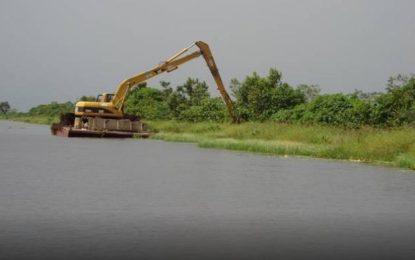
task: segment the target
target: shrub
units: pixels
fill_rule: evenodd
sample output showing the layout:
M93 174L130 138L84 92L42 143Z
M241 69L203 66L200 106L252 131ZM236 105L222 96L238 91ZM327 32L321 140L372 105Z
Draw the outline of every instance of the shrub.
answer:
M71 102L60 103L56 102L52 102L49 104L42 104L37 106L30 109L28 113L30 115L42 115L51 117L58 116L61 114L66 113L73 112L74 110L74 104Z
M220 98L207 98L202 100L200 105L192 106L182 112L179 119L184 120L190 121L194 122L209 121L223 122L227 115L227 111L225 106Z
M130 93L125 103L125 109L126 113L133 114L143 118L152 119L166 119L170 117L170 113L168 105L165 101L162 91L153 88L143 87L136 89Z
M264 120L270 118L270 116L282 109L292 108L297 105L305 102L305 94L299 89L294 89L289 84L281 82L282 74L275 69L270 69L269 73L267 77L261 77L255 72L251 75L246 77L244 81L241 83L234 79L231 82L231 88L236 98L236 110L243 119L248 120Z
M370 103L353 96L341 94L335 94L327 95L327 94L316 97L311 103L299 105L292 109L282 110L273 115L271 119L281 122L317 123L320 124L354 127L358 127L364 124L368 123L370 115Z
M371 115L371 123L377 125L393 126L397 126L405 124L409 124L415 122L415 78L410 78L400 86L389 87L387 93L380 95L376 98L372 108Z

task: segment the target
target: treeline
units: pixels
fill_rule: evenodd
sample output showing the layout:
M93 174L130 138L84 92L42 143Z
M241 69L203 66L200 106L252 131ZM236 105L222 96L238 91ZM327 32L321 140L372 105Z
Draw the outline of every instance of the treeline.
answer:
M39 116L46 117L55 118L62 114L73 112L75 107L75 103L78 101L95 101L97 98L90 96L82 96L75 102L70 101L61 103L54 101L48 104L41 104L31 108L28 112L20 112L15 109L9 109L11 108L8 102L0 102L0 111L6 116L16 117L23 116Z
M52 102L49 104L42 104L37 106L30 109L27 114L29 115L36 116L47 116L51 117L70 112L73 112L75 106L73 102L68 101L64 103Z
M270 69L268 75L264 77L256 73L249 74L242 82L232 78L230 88L238 118L242 121L270 121L286 123L307 124L318 124L357 128L364 125L386 127L406 125L415 125L415 75L391 77L387 83L385 92L364 93L359 91L349 94L321 94L318 85L304 85L294 86L282 81L282 74L275 69ZM155 88L141 85L130 92L125 103L125 113L133 114L145 119L168 120L172 119L176 120L193 122L212 121L219 122L230 121L226 107L221 99L210 95L208 85L203 81L190 78L184 83L173 88L169 82L160 82L161 87ZM36 106L27 113L21 113L14 111L7 113L17 115L58 117L61 113L74 112L74 102L59 103L53 102L49 104ZM78 100L95 100L95 97L83 96Z
M16 109L10 109L9 107L8 111L3 113L4 118L5 117L25 117L29 116L38 117L36 116L48 117L52 118L57 117L61 114L75 111L74 110L75 105L73 102L67 101L69 102L59 103L54 101L48 104L43 104L33 107L27 112L21 112Z
M415 124L415 76L403 76L391 77L387 84L386 93L364 93L359 91L349 94L320 94L319 86L311 85L301 85L294 87L282 81L282 74L274 69L270 69L269 74L263 77L255 73L246 77L242 82L235 79L231 80L230 86L235 102L235 109L238 116L242 121L264 121L269 120L286 123L319 124L349 127L357 128L364 125L377 126L398 126ZM220 122L229 120L226 108L221 99L210 97L207 84L196 79L188 79L185 83L173 89L168 82L161 82L161 88L140 87L132 91L128 97L125 106L127 112L149 119L168 119L183 120L195 122L206 121L216 121Z

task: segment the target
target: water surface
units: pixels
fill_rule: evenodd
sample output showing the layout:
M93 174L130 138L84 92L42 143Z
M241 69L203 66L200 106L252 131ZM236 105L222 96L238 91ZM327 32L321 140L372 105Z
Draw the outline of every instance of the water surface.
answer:
M201 258L205 257L229 259L298 258L340 258L415 259L415 175L412 171L334 161L264 156L210 149L200 149L194 145L150 140L72 139L50 136L48 127L4 121L0 121L0 259L30 258L116 259L125 258L147 259L162 258Z

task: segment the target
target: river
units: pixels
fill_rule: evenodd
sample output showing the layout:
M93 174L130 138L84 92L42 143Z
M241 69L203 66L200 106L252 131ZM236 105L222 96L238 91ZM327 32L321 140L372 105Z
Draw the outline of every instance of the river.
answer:
M213 258L218 259L312 259L316 258L357 259L415 259L415 172L391 168L326 160L275 157L210 149L200 149L196 145L149 140L87 139L54 137L50 135L48 127L0 120L0 259L57 259L61 258L80 259L121 259L128 258L143 259L174 258L187 259Z

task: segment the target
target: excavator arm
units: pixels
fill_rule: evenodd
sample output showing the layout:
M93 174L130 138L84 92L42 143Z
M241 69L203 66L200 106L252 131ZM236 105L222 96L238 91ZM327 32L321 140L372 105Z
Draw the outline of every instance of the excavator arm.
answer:
M209 46L205 43L201 41L197 41L195 44L198 46L203 56L216 83L218 91L219 91L227 107L229 113L233 121L236 122L238 121L235 113L234 112L233 103L229 95L226 90L220 75L219 70L218 70Z
M147 71L141 73L123 81L119 86L112 101L114 105L118 110L122 110L126 96L131 89L138 84L154 77L164 72L170 72L176 69L181 65L202 55L203 56L216 83L219 91L226 105L231 118L236 122L237 118L234 112L233 103L225 88L211 52L209 46L205 43L201 41L197 41L190 46L182 50L164 62ZM189 51L195 44L200 49L184 56L185 53Z

